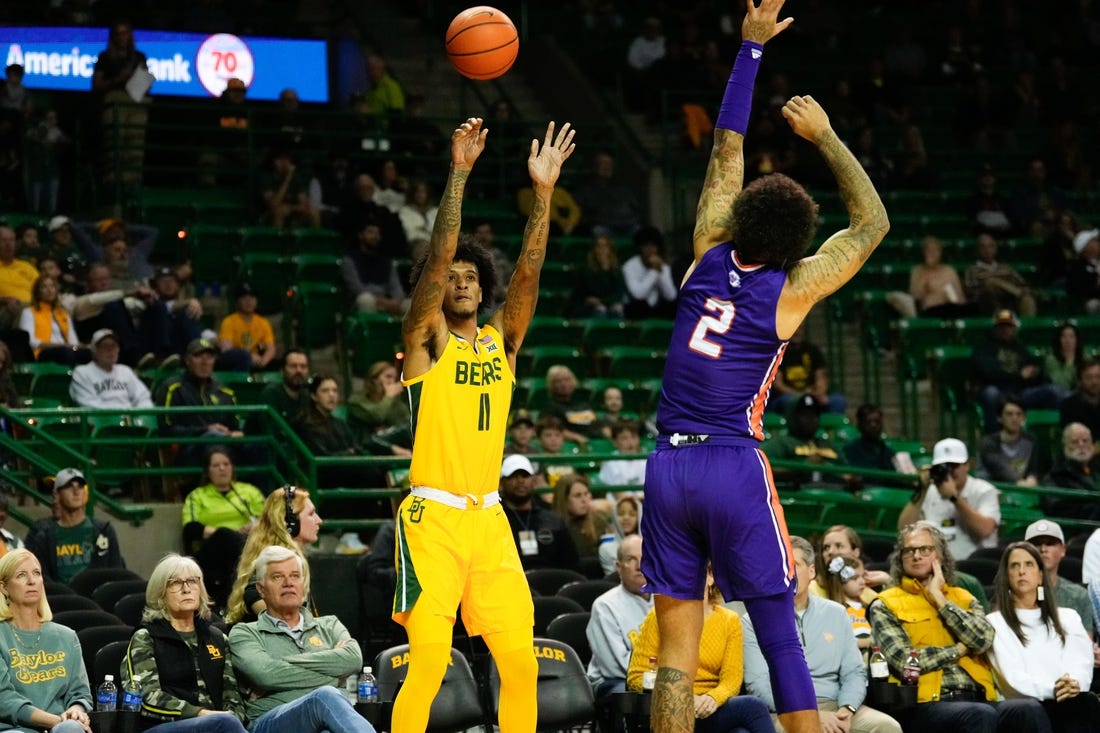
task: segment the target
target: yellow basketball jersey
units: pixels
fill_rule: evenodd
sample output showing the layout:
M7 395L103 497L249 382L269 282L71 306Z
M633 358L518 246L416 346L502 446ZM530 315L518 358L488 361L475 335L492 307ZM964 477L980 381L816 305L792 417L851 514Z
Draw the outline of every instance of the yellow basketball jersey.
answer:
M515 383L505 352L501 334L490 325L479 328L475 342L469 342L451 333L438 361L424 374L403 382L408 389L411 407L413 447L409 478L411 485L431 487L462 495L490 493L498 488L508 416Z

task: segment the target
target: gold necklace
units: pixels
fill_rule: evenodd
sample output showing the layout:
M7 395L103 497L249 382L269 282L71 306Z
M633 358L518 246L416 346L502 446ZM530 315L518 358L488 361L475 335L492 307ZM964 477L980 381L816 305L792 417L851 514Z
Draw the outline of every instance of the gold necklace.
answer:
M35 633L28 630L24 630L19 628L12 622L11 627L13 631L16 642L20 647L28 648L32 650L38 650L42 634L42 627L40 626L35 635L33 642L28 642L21 634L25 634Z

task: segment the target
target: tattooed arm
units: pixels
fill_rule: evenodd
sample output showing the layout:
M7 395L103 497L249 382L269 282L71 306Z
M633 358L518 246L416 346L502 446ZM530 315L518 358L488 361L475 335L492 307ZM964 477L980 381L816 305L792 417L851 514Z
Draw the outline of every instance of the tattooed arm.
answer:
M814 305L847 283L867 260L889 230L889 223L885 207L864 170L832 129L824 111L812 97L793 97L783 108L783 114L795 132L816 145L836 178L840 193L850 217L848 228L835 233L812 255L801 260L791 268L779 302L777 316L777 334L781 337L788 337Z
M503 306L492 316L489 323L502 333L509 362L514 371L515 358L534 313L537 301L540 272L545 258L548 233L550 200L563 163L569 158L575 147L573 143L574 131L569 123L565 123L555 137L555 123L549 122L541 149L537 140L531 140L528 168L534 192L534 203L524 231L522 247Z
M487 132L481 118L470 118L454 131L452 138L452 160L450 172L439 206L430 241L430 251L424 268L412 292L410 307L404 318L402 331L405 346L404 377L408 379L422 374L428 370L446 343L448 332L442 306L451 264L456 250L461 222L461 206L465 184L475 161L484 149Z

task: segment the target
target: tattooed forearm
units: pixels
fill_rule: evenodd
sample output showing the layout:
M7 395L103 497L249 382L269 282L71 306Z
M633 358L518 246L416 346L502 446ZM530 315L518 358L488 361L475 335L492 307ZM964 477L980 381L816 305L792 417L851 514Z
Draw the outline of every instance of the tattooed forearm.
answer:
M716 137L714 147L697 207L697 217L695 231L695 240L706 239L716 242L728 239L732 232L733 217L732 212L733 203L742 188L744 171L744 161L742 153L743 137L737 133L720 129L715 131Z
M870 179L855 157L841 141L834 131L828 130L818 141L818 148L836 178L841 196L850 215L850 229L859 229L866 226L874 230L880 229L883 236L888 226L887 212ZM879 241L874 240L869 242L872 249Z
M442 196L433 228L432 239L433 247L442 244L448 236L457 235L461 225L461 209L464 187L469 175L469 171L461 169L452 169Z
M522 241L523 247L519 260L537 268L542 266L545 258L545 247L548 236L548 224L549 214L548 201L539 196L535 196L532 211L526 224Z
M681 671L668 667L659 667L651 704L651 728L654 733L692 733L695 725L693 679Z

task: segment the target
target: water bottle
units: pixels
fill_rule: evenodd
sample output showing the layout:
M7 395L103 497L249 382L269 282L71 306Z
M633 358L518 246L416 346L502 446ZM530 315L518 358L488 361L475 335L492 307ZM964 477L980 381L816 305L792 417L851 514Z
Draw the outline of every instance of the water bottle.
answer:
M642 674L642 688L644 693L652 693L654 689L657 675L658 658L654 656L649 656L649 668Z
M115 684L113 675L105 675L104 681L98 688L96 702L96 711L115 711L117 702L117 688Z
M131 678L128 684L124 685L122 704L122 710L132 712L140 712L143 697L140 684L140 675Z
M358 703L371 703L378 702L378 689L377 682L372 673L372 668L369 666L365 666L358 680Z
M870 678L873 680L886 680L889 676L889 670L887 661L879 646L875 645L872 649L872 654L869 661Z
M902 670L902 684L907 685L917 685L921 673L920 668L919 651L915 649L910 650L908 658Z

